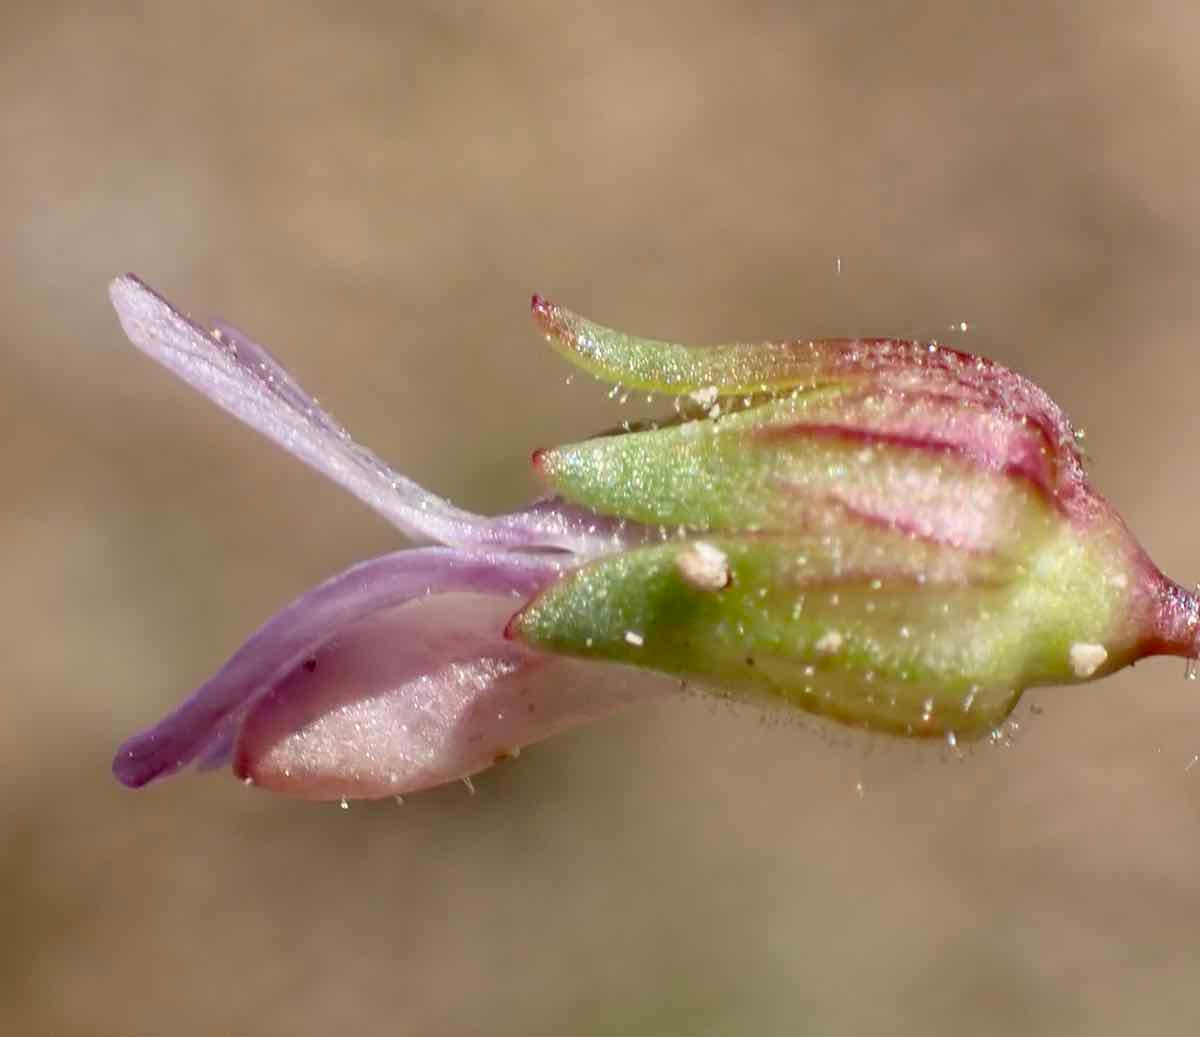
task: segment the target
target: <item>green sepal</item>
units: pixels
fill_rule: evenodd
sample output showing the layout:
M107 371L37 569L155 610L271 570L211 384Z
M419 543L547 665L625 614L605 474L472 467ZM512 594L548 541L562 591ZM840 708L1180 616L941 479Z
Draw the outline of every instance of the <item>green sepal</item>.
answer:
M1102 674L1128 662L1133 646L1118 635L1122 596L1105 577L1106 565L1071 536L1052 537L1024 562L952 548L884 529L851 525L827 535L733 536L678 540L601 558L570 573L535 598L510 622L509 635L549 652L625 663L670 673L740 697L766 696L855 725L909 735L948 735L970 740L990 732L1008 715L1026 686L1070 682ZM1080 653L1094 650L1106 645L1106 657L1091 674L1079 673ZM721 559L726 579L711 579L713 558ZM694 569L700 544L710 567Z
M785 396L713 419L693 420L634 434L604 436L537 452L536 468L556 494L597 512L674 530L787 531L843 520L847 511L868 514L907 530L941 536L970 507L979 521L958 535L963 542L995 550L1026 549L1057 524L1054 509L1038 486L951 452L924 450L882 441L868 445L850 436L806 434L845 420L849 406L841 389L827 388ZM869 408L859 399L852 405L864 413Z
M632 664L695 679L732 693L775 696L803 709L872 728L910 734L977 736L991 730L1012 708L1026 680L1024 642L1032 620L1011 610L1018 573L1013 565L888 532L863 530L854 536L722 537L701 541L726 559L729 584L721 589L689 579L688 553L696 550L696 541L677 541L603 558L569 575L533 600L510 624L511 635L551 652Z
M532 303L533 316L557 351L575 365L608 382L643 391L681 394L704 392L720 397L784 391L795 387L808 388L844 380L833 373L830 365L860 347L860 340L840 339L781 341L692 346L640 337L606 327L536 295Z

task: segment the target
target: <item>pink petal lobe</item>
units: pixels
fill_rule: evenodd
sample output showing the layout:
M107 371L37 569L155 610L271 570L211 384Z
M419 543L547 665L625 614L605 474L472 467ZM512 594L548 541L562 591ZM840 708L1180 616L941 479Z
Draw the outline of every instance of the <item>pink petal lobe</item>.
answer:
M233 759L237 776L276 792L312 800L375 798L405 794L469 776L566 727L609 713L631 702L667 692L669 683L612 667L554 658L503 639L502 630L513 609L512 600L451 595L421 601L368 618L312 654L255 702L244 719Z
M356 565L302 596L266 623L213 676L163 720L123 744L112 764L119 781L134 788L177 771L199 757L206 766L223 759L240 716L259 694L267 690L326 643L368 617L430 594L459 592L502 595L512 608L559 576L561 565L551 555L525 555L512 552L469 552L443 548L428 548L399 552ZM409 646L395 643L389 650L403 655Z

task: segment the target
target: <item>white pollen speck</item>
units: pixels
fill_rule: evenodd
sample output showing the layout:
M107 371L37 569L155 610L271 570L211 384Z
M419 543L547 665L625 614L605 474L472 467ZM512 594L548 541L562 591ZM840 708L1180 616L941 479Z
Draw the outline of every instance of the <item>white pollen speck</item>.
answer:
M843 643L843 637L839 631L835 630L829 630L816 642L814 647L818 652L825 653L832 653L837 651Z
M1107 660L1108 654L1103 645L1090 643L1076 643L1071 645L1069 652L1070 661L1073 673L1080 678L1085 678L1094 674L1103 664Z
M689 394L690 398L702 407L708 408L715 403L719 394L717 386L708 386L693 392Z
M633 646L638 647L644 645L644 639L642 635L636 632L630 630L625 632L624 638L627 643Z
M714 545L701 541L697 541L687 545L676 557L676 564L686 583L699 590L721 590L730 583L730 573L726 554Z

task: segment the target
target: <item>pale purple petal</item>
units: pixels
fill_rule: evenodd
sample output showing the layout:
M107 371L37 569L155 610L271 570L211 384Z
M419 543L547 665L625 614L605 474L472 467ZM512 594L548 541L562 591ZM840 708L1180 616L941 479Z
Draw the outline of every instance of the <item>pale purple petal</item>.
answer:
M195 763L198 770L204 772L223 768L231 762L234 748L240 727L241 711L235 711L219 727L196 757Z
M615 667L546 656L504 639L501 633L513 606L503 599L447 594L369 617L313 653L250 707L241 726L233 763L236 775L277 792L317 800L368 798L405 794L469 776L566 727L609 713L631 702L669 693L673 682Z
M338 633L369 616L426 595L459 592L507 596L514 610L528 597L554 580L562 570L553 555L533 555L505 552L467 552L444 548L427 548L396 553L356 565L299 598L259 629L212 678L157 725L125 742L113 762L114 774L125 784L136 788L162 775L173 773L199 756L218 760L230 737L227 723L259 693L269 688Z
M123 329L133 344L226 410L342 486L410 536L455 546L565 549L591 555L611 550L616 532L611 526L588 531L604 524L596 516L545 506L498 518L482 517L456 507L391 469L371 452L353 441L348 432L317 404L267 350L227 324L209 329L185 316L136 277L128 274L113 281L109 293Z

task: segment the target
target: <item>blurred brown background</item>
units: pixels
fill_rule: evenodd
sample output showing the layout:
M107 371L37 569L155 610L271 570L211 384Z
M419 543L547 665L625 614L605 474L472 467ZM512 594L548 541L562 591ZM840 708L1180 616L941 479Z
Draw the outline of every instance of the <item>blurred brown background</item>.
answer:
M5 676L0 696L0 1030L16 1034L386 1034L1196 1033L1200 1019L1200 746L1200 699L1176 662L1152 662L1095 686L1029 695L1016 745L949 762L939 753L764 718L693 697L632 712L542 745L463 787L346 811L273 799L220 776L187 777L131 794L108 778L113 747L196 684L263 618L320 578L398 542L369 512L190 393L124 343L104 296L111 275L134 269L193 311L231 318L267 343L369 444L419 480L471 507L499 511L530 497L529 450L611 425L620 417L598 386L568 373L529 327L526 299L536 289L617 327L686 340L847 333L935 336L999 358L1041 381L1087 431L1095 476L1166 571L1196 579L1200 188L1200 10L1195 5L1076 2L1045 5L746 3L617 7L579 3L5 4L0 11L0 559Z

